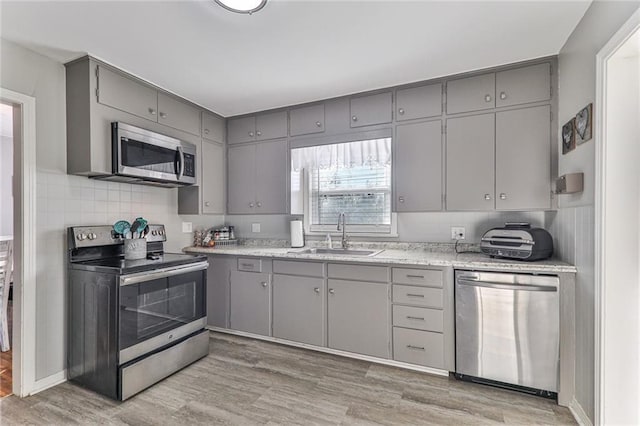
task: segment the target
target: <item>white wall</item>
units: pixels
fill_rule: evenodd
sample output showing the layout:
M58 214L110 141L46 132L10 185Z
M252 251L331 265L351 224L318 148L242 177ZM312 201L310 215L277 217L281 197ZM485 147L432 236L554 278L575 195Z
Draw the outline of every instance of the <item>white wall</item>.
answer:
M549 214L549 223L561 258L578 266L576 290L576 400L593 422L594 416L594 308L594 194L595 144L593 138L566 155L562 155L560 145L558 157L559 174L582 171L585 175L585 188L583 193L574 195L561 195L559 199L560 211L556 214ZM559 78L559 92L558 129L586 105L595 101L596 80L595 55L639 6L639 2L612 2L594 1L561 50L558 58ZM594 112L600 106L593 104Z
M0 235L13 235L13 200L12 187L13 165L13 138L0 135Z

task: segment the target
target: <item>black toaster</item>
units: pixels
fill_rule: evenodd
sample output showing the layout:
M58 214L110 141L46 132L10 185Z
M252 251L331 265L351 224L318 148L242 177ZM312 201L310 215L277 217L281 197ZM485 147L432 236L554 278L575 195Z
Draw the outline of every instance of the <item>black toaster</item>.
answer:
M505 223L505 226L491 229L482 236L480 246L482 252L493 257L530 261L546 259L552 256L553 252L553 240L549 232L541 228L532 228L529 223Z

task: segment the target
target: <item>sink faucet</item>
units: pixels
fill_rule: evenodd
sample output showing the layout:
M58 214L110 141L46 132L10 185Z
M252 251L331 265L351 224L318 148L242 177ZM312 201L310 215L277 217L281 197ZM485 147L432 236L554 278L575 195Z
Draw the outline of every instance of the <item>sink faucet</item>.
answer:
M344 212L340 212L338 219L337 230L342 232L341 245L342 249L346 249L348 248L346 232L346 216ZM341 226L341 220L342 222L342 229Z

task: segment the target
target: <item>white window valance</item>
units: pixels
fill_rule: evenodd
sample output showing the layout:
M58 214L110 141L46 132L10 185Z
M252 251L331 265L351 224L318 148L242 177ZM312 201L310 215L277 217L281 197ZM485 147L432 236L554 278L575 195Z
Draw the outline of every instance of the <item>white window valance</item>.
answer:
M310 147L291 149L292 171L325 169L336 168L349 168L365 166L378 166L391 164L392 153L391 144L391 138L376 139L334 144L314 146Z

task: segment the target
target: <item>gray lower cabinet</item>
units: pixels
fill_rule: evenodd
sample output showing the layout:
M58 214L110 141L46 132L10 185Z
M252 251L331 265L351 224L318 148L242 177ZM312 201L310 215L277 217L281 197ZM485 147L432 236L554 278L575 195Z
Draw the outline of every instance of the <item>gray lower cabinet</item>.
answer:
M328 346L331 348L388 359L390 355L390 345L389 326L390 322L389 307L389 284L330 279L328 279Z
M404 362L426 366L434 368L445 369L444 342L444 337L442 333L396 327L393 327L393 338L394 360Z
M231 256L208 256L209 267L207 273L207 323L212 326L224 328L229 328L229 319L230 281L231 271L236 268L236 258Z
M442 83L428 85L401 89L396 91L396 121L401 121L440 116L442 113Z
M390 92L376 94L351 98L350 103L351 123L351 127L360 127L379 124L391 123L392 119L392 93Z
M230 318L229 327L232 329L262 335L269 336L271 320L270 315L271 296L270 273L263 273L247 272L232 270L230 276Z
M440 120L428 122L400 125L396 126L395 154L394 158L395 196L396 211L401 212L436 211L442 209L442 126Z
M481 75L453 80L447 82L446 99L446 110L447 114L453 114L465 112L477 111L495 108L495 73L490 73Z
M549 100L551 97L551 66L548 62L535 65L503 71L496 73L496 107L505 107L515 105Z
M325 331L324 322L325 298L324 279L307 277L273 274L273 337L319 346L323 346Z

